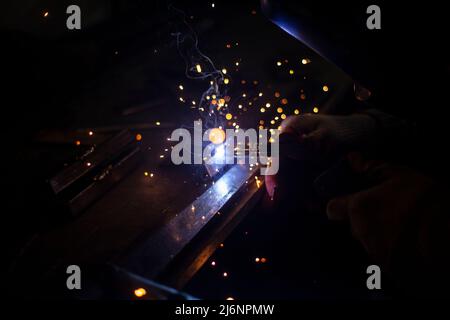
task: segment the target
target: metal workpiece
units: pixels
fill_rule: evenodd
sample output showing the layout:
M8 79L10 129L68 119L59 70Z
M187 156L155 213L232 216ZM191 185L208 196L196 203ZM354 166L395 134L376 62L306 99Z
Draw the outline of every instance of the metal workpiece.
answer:
M159 278L163 279L176 287L180 287L189 277L195 273L231 231L234 227L246 214L247 205L251 205L260 193L261 184L255 178L260 170L258 166L250 167L246 165L234 165L206 191L199 197L165 224L144 239L139 239L139 243L131 253L121 259L121 265L128 270L151 279Z

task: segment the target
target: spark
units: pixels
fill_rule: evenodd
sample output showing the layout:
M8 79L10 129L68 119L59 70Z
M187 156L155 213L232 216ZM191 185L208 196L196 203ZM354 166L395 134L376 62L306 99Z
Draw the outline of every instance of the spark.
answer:
M139 298L141 298L147 294L147 291L143 288L139 288L135 290L134 291L134 295Z
M310 60L306 58L303 58L302 60L302 64L306 65L306 64L310 63Z

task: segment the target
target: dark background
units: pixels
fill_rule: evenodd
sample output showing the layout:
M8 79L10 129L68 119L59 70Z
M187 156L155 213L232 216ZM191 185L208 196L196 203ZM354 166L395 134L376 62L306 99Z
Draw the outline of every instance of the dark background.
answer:
M207 84L185 80L184 64L177 51L173 37L174 22L167 10L167 1L106 1L4 1L1 13L1 39L0 68L2 76L2 180L3 190L2 211L7 260L11 261L35 233L62 223L58 213L51 210L51 197L46 183L47 179L80 156L92 143L83 136L89 129L126 124L131 125L153 121L170 122L176 127L193 121L195 114L187 108L180 108L178 87L181 83L190 88L190 99L197 99ZM279 91L293 103L289 107L301 106L302 111L310 112L315 105L325 105L328 98L321 90L323 84L329 84L333 95L350 80L340 70L277 27L261 14L259 1L214 1L216 8L211 8L211 1L179 2L174 4L184 11L198 34L201 49L218 65L229 66L237 59L242 60L240 69L234 75L237 81L245 79L248 83L244 89L233 87L236 92L243 90L254 93ZM433 140L420 143L408 158L425 158L425 167L445 180L448 170L445 156L446 140L448 73L447 36L444 11L435 5L407 3L382 9L383 38L374 39L372 55L383 58L377 61L377 74L359 80L371 84L377 95L379 108L423 123L433 131ZM241 297L296 297L322 295L316 292L307 272L315 267L315 261L302 267L295 261L301 261L301 255L292 252L292 258L283 260L293 249L290 245L280 251L279 246L291 241L312 241L295 233L276 242L263 235L277 218L255 219L254 215L230 239L234 250L223 258L231 263L230 270L241 270L241 276L230 279L231 284L202 287L218 276L201 272L188 288L197 295L219 298L230 295ZM295 74L294 79L287 74L288 69L278 70L275 64L280 58L298 62L304 56L314 61L300 72L306 79ZM79 4L82 11L82 30L67 31L65 7L69 4ZM269 263L255 272L254 256L267 249ZM307 293L296 291L297 282L284 287L278 284L288 282L296 272L303 274L298 281L308 288ZM255 126L261 116L255 111L246 115L241 126ZM349 280L336 281L328 293L343 285L353 294L354 279L348 275ZM252 226L258 235L248 246L240 237L248 231L246 226ZM345 4L331 4L325 11L349 14ZM326 28L336 28L345 39L345 29L321 18ZM144 112L127 116L126 109L142 107ZM307 101L300 101L298 92L299 86L307 92ZM158 140L159 134L148 132L148 141ZM74 146L74 139L82 139L81 149ZM353 271L345 265L339 267L354 275ZM323 108L323 112L340 112L336 110ZM258 81L257 87L250 87L254 80ZM292 270L280 281L287 269ZM75 136L67 132L79 132ZM264 279L269 279L259 288Z

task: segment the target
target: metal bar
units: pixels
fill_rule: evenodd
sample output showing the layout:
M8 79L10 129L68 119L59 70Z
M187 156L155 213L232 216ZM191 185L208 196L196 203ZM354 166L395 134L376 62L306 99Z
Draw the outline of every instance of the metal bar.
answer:
M127 131L123 131L97 148L96 150L62 171L50 180L50 184L55 194L60 193L88 173L97 169L98 166L106 162L111 160L134 142L133 138Z
M98 198L105 193L126 176L129 172L135 168L140 160L141 160L139 147L137 147L117 163L113 165L111 165L101 173L100 177L96 178L89 185L73 198L68 201L68 203L70 210L73 215L77 215L84 210Z
M210 222L205 230L202 230L198 236L187 246L183 250L169 265L162 274L157 277L157 281L178 289L182 289L185 285L206 262L219 246L254 207L260 199L265 189L261 188L262 182L258 183L252 178L245 189L239 191L233 198L229 200L225 207L221 209L221 218L219 222L215 223Z
M231 168L204 193L196 200L164 225L155 231L145 239L138 239L137 243L131 253L125 256L121 257L117 263L126 269L130 271L148 278L153 279L160 275L183 249L197 236L203 231L212 218L241 190L247 185L246 182L254 176L259 168L257 167L249 168L248 165L236 165Z

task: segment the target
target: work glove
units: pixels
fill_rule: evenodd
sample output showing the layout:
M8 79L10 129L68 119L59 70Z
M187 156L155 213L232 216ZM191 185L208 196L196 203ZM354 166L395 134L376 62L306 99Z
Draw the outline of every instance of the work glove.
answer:
M306 114L298 116L291 116L284 120L281 125L281 133L293 135L298 143L307 149L325 154L351 149L368 143L374 138L377 124L373 117L366 114L356 114L345 116L329 115Z
M450 192L438 188L435 182L429 177L406 167L395 166L377 161L365 161L359 153L353 153L348 155L348 160L352 169L355 173L363 176L372 187L349 195L337 197L329 201L327 207L327 214L330 220L348 220L353 235L360 242L371 257L388 271L392 268L392 262L407 254L413 254L415 258L427 265L440 265L444 261L448 261L450 250L450 219L447 202Z

